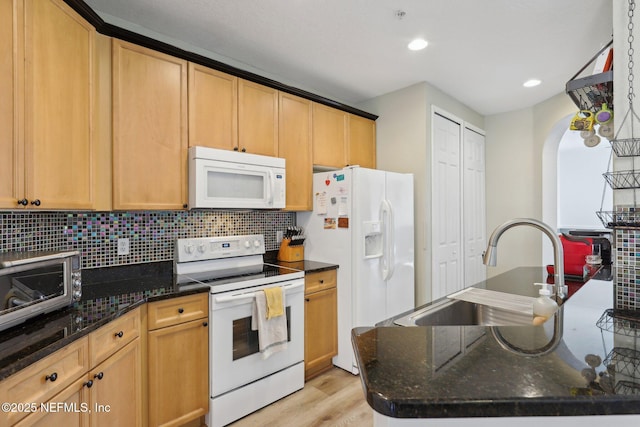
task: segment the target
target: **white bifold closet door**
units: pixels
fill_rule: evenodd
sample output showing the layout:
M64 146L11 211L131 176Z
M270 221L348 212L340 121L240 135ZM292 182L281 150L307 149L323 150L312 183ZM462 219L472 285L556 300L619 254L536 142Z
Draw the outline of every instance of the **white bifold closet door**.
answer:
M486 240L485 213L485 178L484 135L479 131L465 125L462 121L443 113L434 112L432 116L433 135L432 178L432 244L432 300L445 296L482 280L486 277L482 257Z

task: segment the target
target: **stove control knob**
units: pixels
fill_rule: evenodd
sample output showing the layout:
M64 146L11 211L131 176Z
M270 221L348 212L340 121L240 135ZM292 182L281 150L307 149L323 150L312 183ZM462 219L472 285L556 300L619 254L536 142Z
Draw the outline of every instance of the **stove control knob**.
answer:
M192 254L194 250L194 246L191 244L186 244L184 247L185 252L188 254Z
M257 248L260 246L260 242L259 240L255 240L254 243L254 247Z
M245 248L248 248L246 249L250 248L250 243L249 241L245 241L244 244Z
M198 250L200 253L204 253L206 250L206 245L204 243L200 243L202 244L198 245Z

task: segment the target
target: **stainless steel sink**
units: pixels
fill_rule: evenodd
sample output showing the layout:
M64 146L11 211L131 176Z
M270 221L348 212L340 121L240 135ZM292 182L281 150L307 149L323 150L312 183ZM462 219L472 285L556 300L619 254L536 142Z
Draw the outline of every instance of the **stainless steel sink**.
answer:
M395 320L394 323L401 326L456 326L473 325L496 326L520 326L522 325L531 326L533 318L530 314L516 312L460 300L446 299L440 302L437 302L403 317Z

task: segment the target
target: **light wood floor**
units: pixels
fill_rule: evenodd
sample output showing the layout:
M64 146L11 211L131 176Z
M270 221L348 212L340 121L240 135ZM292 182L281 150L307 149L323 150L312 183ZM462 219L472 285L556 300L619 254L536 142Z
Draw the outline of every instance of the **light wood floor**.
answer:
M347 426L356 427L373 426L373 419L372 410L365 399L359 376L355 376L341 369L335 368L307 382L303 389L280 400L231 424L230 427L286 427L290 426L301 427L343 427Z

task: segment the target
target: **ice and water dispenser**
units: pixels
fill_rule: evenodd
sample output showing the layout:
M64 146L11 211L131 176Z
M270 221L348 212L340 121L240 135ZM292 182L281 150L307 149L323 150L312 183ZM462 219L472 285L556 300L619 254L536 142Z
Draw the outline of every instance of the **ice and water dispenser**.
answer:
M364 246L364 258L366 259L382 257L383 252L383 244L382 221L365 221L363 224Z

